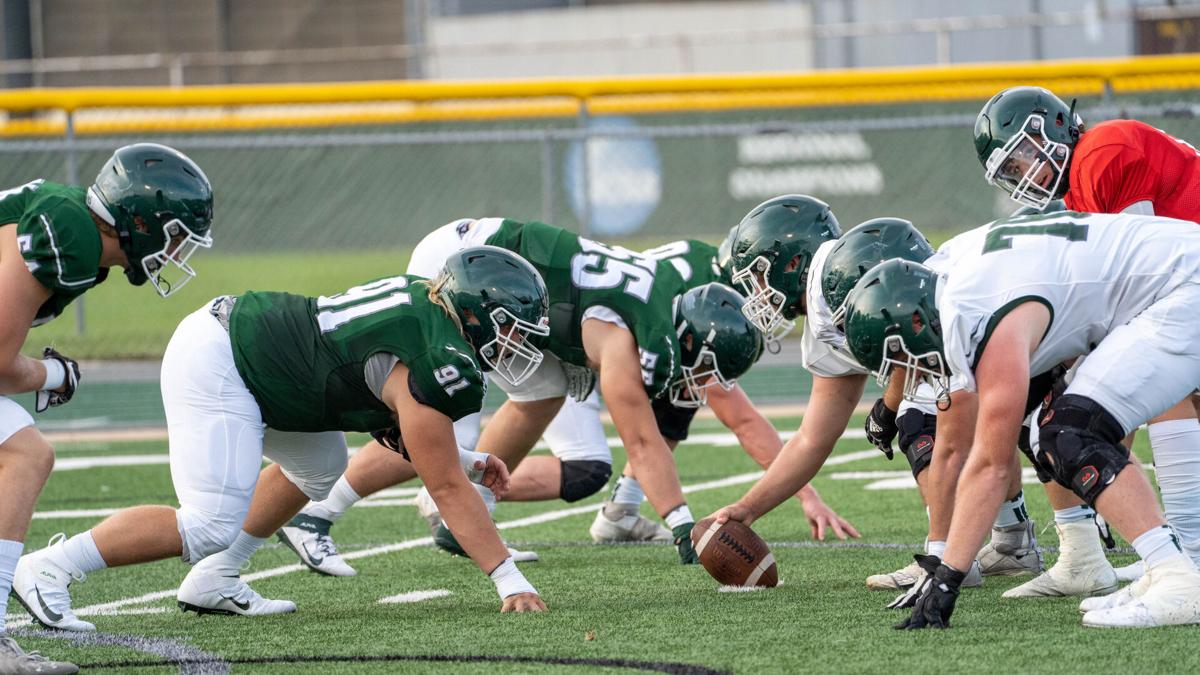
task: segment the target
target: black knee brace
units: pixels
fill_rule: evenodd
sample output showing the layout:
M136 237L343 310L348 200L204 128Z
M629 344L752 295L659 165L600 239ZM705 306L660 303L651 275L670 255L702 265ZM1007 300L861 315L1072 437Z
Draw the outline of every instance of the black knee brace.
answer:
M936 415L929 415L916 408L910 408L897 418L898 438L899 446L909 463L915 478L931 464L936 428Z
M690 425L696 413L699 408L684 408L675 406L666 398L657 398L652 401L652 407L660 433L664 439L671 441L682 441L687 439L689 432Z
M612 473L612 463L596 460L569 460L561 462L561 473L560 498L569 503L583 499L600 491L606 484Z
M1070 489L1088 504L1094 506L1095 500L1129 462L1128 451L1120 442L1126 433L1114 417L1092 399L1075 394L1065 394L1056 399L1041 420L1039 460L1044 461L1058 483Z

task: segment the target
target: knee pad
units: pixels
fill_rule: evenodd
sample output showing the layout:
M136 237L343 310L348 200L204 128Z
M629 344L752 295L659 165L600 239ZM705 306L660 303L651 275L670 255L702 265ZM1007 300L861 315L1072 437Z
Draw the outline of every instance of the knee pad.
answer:
M185 505L176 510L177 525L182 542L182 559L185 563L194 564L208 556L228 548L237 537L247 513L214 515L200 512Z
M1094 506L1095 500L1129 462L1127 450L1120 443L1126 433L1114 417L1092 399L1075 394L1065 394L1055 400L1041 420L1039 460L1045 463L1058 483L1070 489L1088 504Z
M652 407L660 434L668 441L682 441L687 439L689 432L690 425L698 409L694 408L683 408L672 405L667 398L659 398L652 401Z
M606 484L612 473L612 465L606 462L591 460L569 460L561 462L561 475L560 498L569 503L583 499L599 492Z
M917 408L909 408L896 419L899 446L909 463L915 478L931 464L936 430L936 415L927 414Z

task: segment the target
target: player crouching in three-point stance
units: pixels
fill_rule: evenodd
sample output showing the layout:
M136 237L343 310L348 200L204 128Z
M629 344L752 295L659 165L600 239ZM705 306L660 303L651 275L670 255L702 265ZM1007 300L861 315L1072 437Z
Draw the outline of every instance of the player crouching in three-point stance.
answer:
M539 274L521 258L492 246L459 251L435 281L403 276L380 279L333 296L312 298L268 291L221 297L184 318L165 351L161 378L170 444L171 473L181 507L142 506L121 510L89 531L22 558L16 591L34 616L43 625L70 630L93 630L71 611L68 583L104 568L178 556L195 565L177 592L180 607L205 613L272 614L295 611L293 602L264 599L239 578L239 570L252 553L310 499L323 499L346 467L347 451L343 431L374 431L399 426L398 448L406 452L474 560L495 581L506 611L544 611L542 600L513 564L464 469L482 472L484 482L502 491L508 474L499 460L479 453L461 456L454 443L452 421L480 410L484 393L484 368L518 382L536 367L541 354L526 343L531 336L546 334L547 294ZM276 462L261 470L263 455Z
M1041 421L1039 465L1095 509L1135 548L1148 569L1144 579L1113 595L1083 601L1084 626L1141 627L1200 622L1200 573L1165 523L1151 487L1120 441L1126 433L1185 397L1200 384L1200 337L1191 321L1200 302L1200 231L1195 224L1158 217L1062 213L998 221L951 239L924 265L893 259L871 270L858 282L847 300L847 340L856 357L882 375L902 370L910 397L920 379L932 380L945 409L938 415L956 415L955 391L977 392L977 406L961 406L973 421L973 443L958 486L949 538L943 558L920 556L920 564L929 573L911 615L899 628L947 627L966 570L982 542L1013 471L1018 434L1026 412L1030 376L1047 372L1057 365L1088 353L1065 392L1055 399Z
M7 601L35 502L54 464L54 449L35 427L32 417L6 395L37 391L37 412L70 401L81 376L76 361L47 347L40 361L18 354L31 326L45 324L60 314L69 303L106 278L110 267L123 267L128 280L136 286L150 281L164 298L195 275L186 261L196 249L211 247L212 189L202 170L187 157L164 145L140 144L119 148L105 164L93 185L86 190L40 180L0 193L0 346L0 538L0 597ZM76 673L74 665L49 661L38 655L24 653L4 632L4 611L0 611L0 673ZM65 585L71 578L65 573L57 577ZM18 594L24 580L17 570Z

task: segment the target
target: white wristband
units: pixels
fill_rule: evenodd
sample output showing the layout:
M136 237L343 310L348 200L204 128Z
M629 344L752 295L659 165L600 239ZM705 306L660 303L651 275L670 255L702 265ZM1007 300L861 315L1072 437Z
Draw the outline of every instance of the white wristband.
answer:
M485 469L475 469L475 462L484 462L485 466L489 454L479 452L471 451L459 448L459 456L461 465L469 480L475 483L479 483L482 481Z
M45 368L46 372L46 379L40 390L54 390L63 386L66 379L66 370L64 365L60 360L51 358L52 359L43 359L41 362Z
M504 599L510 596L525 593L537 593L533 586L529 583L517 567L511 555L495 569L491 572L490 577L495 584L500 598Z

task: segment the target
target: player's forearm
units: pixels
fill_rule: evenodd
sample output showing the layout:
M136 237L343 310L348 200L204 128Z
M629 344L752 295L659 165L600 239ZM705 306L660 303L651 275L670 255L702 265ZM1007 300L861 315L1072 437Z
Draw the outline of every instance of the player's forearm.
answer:
M968 462L958 483L956 501L960 506L954 513L943 561L960 571L967 571L982 545L994 521L997 512L1005 498L1009 479L1010 464L1006 459L993 456L1005 454L981 448L976 458Z
M807 486L828 457L833 444L824 449L809 442L802 432L798 432L784 447L763 476L740 501L740 504L752 512L756 518L769 512L800 491Z
M935 447L929 469L929 478L925 492L930 521L929 538L936 541L944 541L948 537L955 506L955 498L959 477L967 460L969 445L952 442L942 443L939 437L935 442Z
M667 514L679 506L686 503L680 484L674 460L665 442L659 437L655 439L638 439L626 445L628 461L639 481L647 498L659 515L665 518Z
M480 496L464 475L426 485L438 508L442 518L463 548L484 573L490 573L508 557L508 553L494 525Z
M0 394L6 395L33 392L43 389L46 382L47 371L41 361L23 356L18 354L0 373Z

